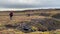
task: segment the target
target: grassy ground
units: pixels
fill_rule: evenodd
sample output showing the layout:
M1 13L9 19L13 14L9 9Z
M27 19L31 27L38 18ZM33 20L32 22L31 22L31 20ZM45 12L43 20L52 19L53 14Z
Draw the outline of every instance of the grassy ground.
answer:
M30 21L31 19L42 18L48 18L44 16L35 16L37 15L33 16L29 16L29 17L25 15L23 16L13 16L13 19L11 20L10 21L9 16L6 16L7 15L9 14L7 13L1 13L0 14L1 15L3 16L0 16L0 28L5 26L2 26L6 24L11 24L23 21ZM52 31L40 32L38 31L29 33L25 33L21 31L13 29L7 29L3 30L0 30L0 34L54 34L54 31ZM60 31L55 31L56 34L60 34ZM6 15L4 17L4 14ZM15 13L14 12L14 14L15 14ZM18 12L18 14L19 14L19 13ZM50 17L49 16L49 18L50 18Z

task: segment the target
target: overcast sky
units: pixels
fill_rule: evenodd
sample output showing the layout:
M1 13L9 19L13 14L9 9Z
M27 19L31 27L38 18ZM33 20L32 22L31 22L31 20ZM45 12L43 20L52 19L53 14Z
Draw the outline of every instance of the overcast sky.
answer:
M58 8L56 7L60 8L60 0L0 0L0 9L4 8L8 8L12 9L10 8L14 9L13 8L17 9L28 8L49 8L47 7L54 8Z

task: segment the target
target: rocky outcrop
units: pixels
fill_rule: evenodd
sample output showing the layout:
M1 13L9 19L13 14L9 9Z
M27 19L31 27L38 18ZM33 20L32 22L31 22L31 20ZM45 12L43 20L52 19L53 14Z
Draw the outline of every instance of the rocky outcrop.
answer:
M60 19L60 13L56 14L51 17L58 19Z
M5 25L6 29L7 27L10 28L14 28L18 30L20 30L24 32L32 32L37 30L33 30L32 27L32 26L36 27L38 31L43 31L43 32L48 30L49 31L53 30L60 29L60 21L56 20L55 20L52 18L41 18L37 19L31 19L31 21L25 21L16 23L13 25L14 24L10 25Z

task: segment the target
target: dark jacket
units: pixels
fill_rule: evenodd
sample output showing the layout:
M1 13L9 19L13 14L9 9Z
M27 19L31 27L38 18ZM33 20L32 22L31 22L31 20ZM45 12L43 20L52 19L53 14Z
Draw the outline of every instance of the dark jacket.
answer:
M13 12L9 12L11 13L8 15L13 16Z

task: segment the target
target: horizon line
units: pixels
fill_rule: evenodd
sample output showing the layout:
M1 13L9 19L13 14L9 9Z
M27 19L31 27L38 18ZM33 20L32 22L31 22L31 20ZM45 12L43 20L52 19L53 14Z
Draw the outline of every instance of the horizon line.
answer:
M21 8L21 9L9 8L5 9L7 8L0 8L0 11L20 11L29 10L40 9L60 9L60 8Z

